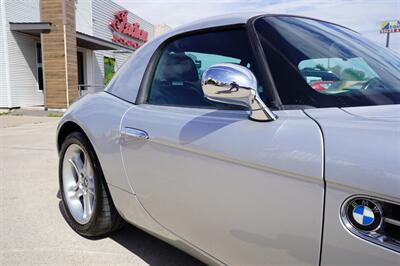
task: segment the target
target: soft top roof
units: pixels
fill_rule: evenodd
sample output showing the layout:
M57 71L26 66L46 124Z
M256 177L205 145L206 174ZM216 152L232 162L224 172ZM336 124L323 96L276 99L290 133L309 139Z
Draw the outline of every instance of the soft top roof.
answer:
M182 33L194 31L209 28L220 27L232 25L242 24L246 24L251 18L259 16L286 16L302 18L310 19L319 21L323 21L323 20L315 18L301 16L297 15L274 13L252 12L242 12L240 13L233 13L225 15L214 16L194 21L188 24L183 25L172 29L154 39L154 40L165 39ZM341 25L332 22L324 21L329 23L343 27L353 31L353 30Z
M160 38L165 39L172 36L182 33L208 28L219 27L230 25L241 24L245 24L251 18L258 15L262 15L265 13L257 13L251 12L253 13L235 13L224 15L209 17L195 21L185 25L179 26L163 34L156 38L156 39Z

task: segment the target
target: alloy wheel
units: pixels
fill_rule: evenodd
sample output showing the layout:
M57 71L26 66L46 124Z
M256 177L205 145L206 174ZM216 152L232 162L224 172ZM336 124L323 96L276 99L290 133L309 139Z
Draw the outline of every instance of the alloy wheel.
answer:
M80 224L84 224L88 223L92 216L94 208L95 191L94 180L94 173L92 163L86 151L76 144L71 144L66 151L63 159L62 178L64 194L68 209L75 220Z

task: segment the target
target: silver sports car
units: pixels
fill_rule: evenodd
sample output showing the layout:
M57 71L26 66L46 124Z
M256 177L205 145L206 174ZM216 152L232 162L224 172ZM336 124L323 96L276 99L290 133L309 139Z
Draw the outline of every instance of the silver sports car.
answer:
M138 50L121 68L103 92L86 95L70 107L61 120L58 128L59 172L60 189L69 225L80 234L87 236L100 236L117 229L126 221L212 265L400 265L400 58L388 49L375 45L350 29L320 20L286 15L255 15L240 14L203 20L173 30L149 42Z

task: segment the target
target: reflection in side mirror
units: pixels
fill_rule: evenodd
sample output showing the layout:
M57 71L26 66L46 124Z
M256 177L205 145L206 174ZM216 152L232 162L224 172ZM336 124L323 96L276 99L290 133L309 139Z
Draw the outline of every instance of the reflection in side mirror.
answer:
M247 68L243 66L230 63L223 63L214 65L205 70L202 76L202 87L204 95L206 98L212 101L248 107L250 111L250 119L258 121L269 121L276 120L276 115L269 110L258 95L257 88L257 82L253 73Z

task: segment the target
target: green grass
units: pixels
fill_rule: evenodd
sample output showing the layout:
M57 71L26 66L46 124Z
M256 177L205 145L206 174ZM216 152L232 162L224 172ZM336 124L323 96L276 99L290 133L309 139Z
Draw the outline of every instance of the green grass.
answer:
M10 114L7 112L0 112L0 116L4 116Z
M49 112L48 117L61 117L64 115L61 113L50 113Z

